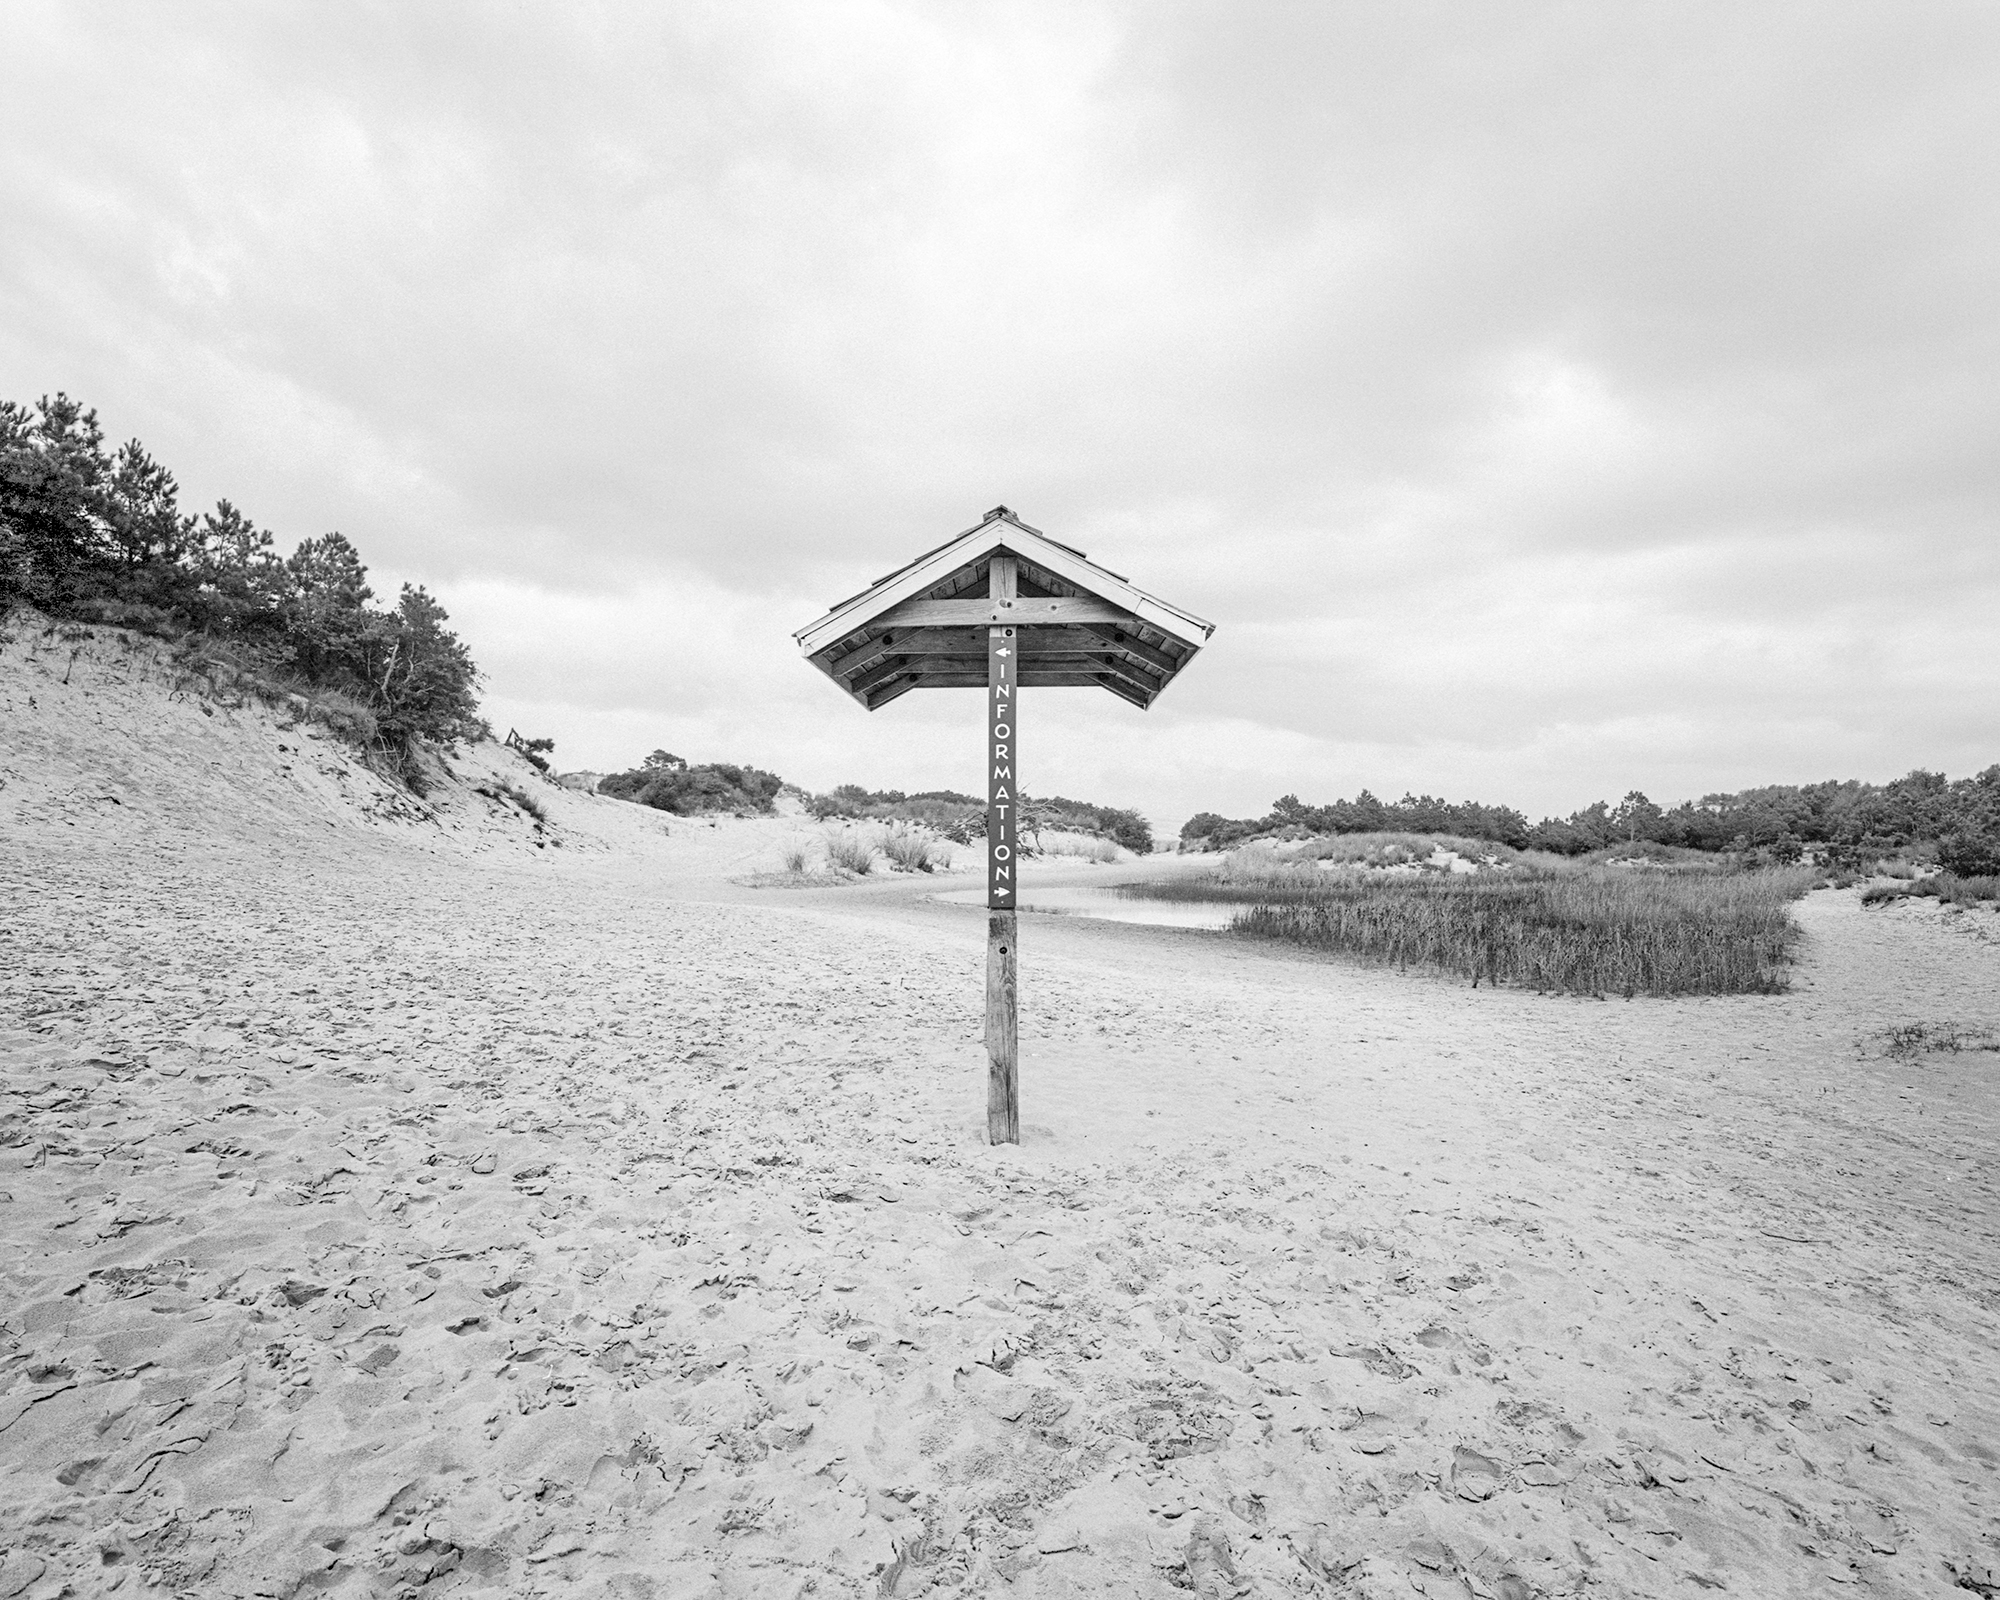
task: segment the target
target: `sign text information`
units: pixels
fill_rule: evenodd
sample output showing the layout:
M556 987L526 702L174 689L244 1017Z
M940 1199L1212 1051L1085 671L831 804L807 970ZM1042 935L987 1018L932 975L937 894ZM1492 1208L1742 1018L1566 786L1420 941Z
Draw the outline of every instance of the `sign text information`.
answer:
M987 828L987 890L989 908L1012 909L1017 903L1018 826L1017 785L1015 781L1018 719L1018 646L1014 627L989 628L987 733L989 746Z

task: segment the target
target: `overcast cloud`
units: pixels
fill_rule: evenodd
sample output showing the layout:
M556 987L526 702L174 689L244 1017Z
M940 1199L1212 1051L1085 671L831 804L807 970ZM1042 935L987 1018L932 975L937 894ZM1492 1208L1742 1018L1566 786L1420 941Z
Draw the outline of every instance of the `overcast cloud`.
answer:
M556 738L563 766L625 767L652 748L764 765L808 786L980 787L976 694L908 695L871 717L797 659L791 630L998 503L1219 626L1211 647L1148 714L1095 691L1045 691L1024 719L1029 789L1140 807L1171 825L1196 808L1258 813L1276 796L1426 791L1561 811L1638 786L1662 801L1758 782L1980 768L2000 758L2000 13L1990 5L432 5L45 6L13 0L0 57L0 378L10 399L67 389L177 470L190 503L228 496L282 540L343 530L384 580L428 583L485 666L491 719Z

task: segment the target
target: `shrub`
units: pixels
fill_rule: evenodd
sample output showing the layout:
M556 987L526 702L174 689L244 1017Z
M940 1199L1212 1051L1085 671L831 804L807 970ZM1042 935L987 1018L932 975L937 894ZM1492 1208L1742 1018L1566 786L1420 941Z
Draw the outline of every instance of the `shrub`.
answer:
M796 842L787 846L783 854L783 865L786 872L795 875L803 875L808 871L809 853L807 846L802 842Z
M1020 821L1021 832L1039 832L1044 829L1089 835L1105 840L1138 854L1150 854L1155 846L1149 822L1135 810L1096 805L1060 797L1038 799L1022 795Z
M1937 843L1937 859L1944 870L1959 877L1970 878L2000 875L2000 832L1974 828L1960 828L1944 834Z
M772 814L784 781L776 775L750 766L721 763L694 765L663 750L656 750L636 769L604 777L599 783L597 792L681 815L728 813L739 815Z
M551 775L552 767L549 757L555 749L555 739L548 737L524 738L511 728L505 743L520 754L544 776Z

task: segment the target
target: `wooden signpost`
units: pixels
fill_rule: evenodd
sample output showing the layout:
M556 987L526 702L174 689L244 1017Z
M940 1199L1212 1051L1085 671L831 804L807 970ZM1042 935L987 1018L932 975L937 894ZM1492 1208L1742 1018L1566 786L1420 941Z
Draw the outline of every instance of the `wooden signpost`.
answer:
M985 1030L989 1070L988 1132L991 1143L1019 1142L1017 1021L1021 690L1027 687L1098 686L1145 710L1210 637L1214 626L1165 603L996 507L975 527L890 574L795 635L806 657L871 712L915 687L984 687L987 692L987 885L988 941Z

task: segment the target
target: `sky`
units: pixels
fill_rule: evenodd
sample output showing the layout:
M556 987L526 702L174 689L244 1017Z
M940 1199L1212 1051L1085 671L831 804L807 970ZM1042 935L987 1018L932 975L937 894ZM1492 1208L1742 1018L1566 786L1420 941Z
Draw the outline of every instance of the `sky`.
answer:
M383 593L426 584L476 655L493 725L556 738L559 768L623 769L653 750L760 765L806 787L982 788L977 691L914 693L868 714L800 659L792 633L997 504L1217 627L1210 644L1146 713L1098 690L1042 690L1020 718L1026 789L1141 809L1168 829L1197 809L1257 816L1278 796L1427 793L1557 814L1637 788L1663 803L1753 784L1985 768L2000 745L2000 11L1989 4L874 4L9 4L0 76L0 394L72 393L175 470L190 508L226 497L289 545L335 528L358 544Z

